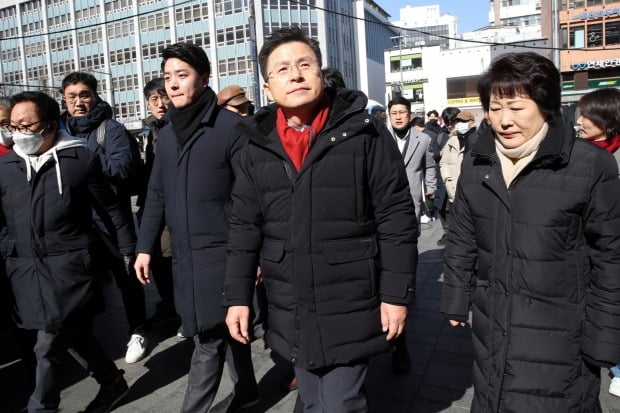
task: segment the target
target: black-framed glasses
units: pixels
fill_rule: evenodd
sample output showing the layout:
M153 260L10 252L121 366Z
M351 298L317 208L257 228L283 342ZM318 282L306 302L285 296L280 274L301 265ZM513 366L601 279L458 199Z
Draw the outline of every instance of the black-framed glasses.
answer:
M31 130L30 128L35 125L40 123L44 121L41 120L40 121L34 122L30 124L25 125L23 124L18 126L12 125L8 125L7 128L11 133L18 132L29 135L36 133L36 132ZM44 130L45 128L41 129Z
M152 95L148 98L148 102L153 105L157 105L161 102L165 105L169 105L170 101L169 97L164 95Z
M87 103L91 101L93 97L92 93L88 91L83 91L76 95L77 94L71 94L65 95L65 100L71 104L75 103L78 99L83 102Z

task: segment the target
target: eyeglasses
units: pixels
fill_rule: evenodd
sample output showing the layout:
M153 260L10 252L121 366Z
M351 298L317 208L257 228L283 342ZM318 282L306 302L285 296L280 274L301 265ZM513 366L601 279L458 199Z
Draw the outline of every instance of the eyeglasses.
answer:
M153 105L158 105L160 102L166 105L170 102L170 100L168 96L157 95L153 95L148 98L148 102Z
M71 94L65 96L65 100L71 104L75 103L78 99L83 102L87 103L91 101L93 97L92 93L88 91L84 91L76 95Z
M276 78L281 79L287 76L292 73L293 67L296 67L299 72L305 73L318 68L318 64L315 60L305 59L299 59L296 64L290 64L282 63L278 64L267 74L267 78Z
M7 128L11 133L18 132L28 135L31 135L37 132L30 130L31 127L44 121L40 120L40 121L34 122L30 124L24 125L14 126L16 125L8 125ZM44 128L40 131L42 131L46 128Z
M393 117L400 116L405 116L409 114L409 112L407 111L401 110L403 111L397 111L389 112L389 115Z

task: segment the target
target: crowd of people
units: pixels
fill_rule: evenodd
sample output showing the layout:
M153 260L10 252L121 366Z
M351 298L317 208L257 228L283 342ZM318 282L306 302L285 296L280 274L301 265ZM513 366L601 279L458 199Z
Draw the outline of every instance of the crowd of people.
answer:
M549 60L535 53L509 53L494 60L477 85L485 117L477 120L474 112L451 107L414 117L409 99L397 96L387 104L387 119L369 114L364 93L346 88L339 72L322 66L320 45L295 26L272 31L257 55L264 91L272 103L257 110L239 85L226 86L217 93L209 87L210 63L203 48L189 43L172 44L162 51L162 77L149 81L143 90L148 109L142 155L137 142L113 117L113 109L98 95L96 78L80 71L65 76L61 89L64 112L53 98L41 92L21 92L0 103L0 238L3 320L11 326L34 379L27 412L57 412L60 401L60 354L67 350L101 386L85 413L111 412L129 390L124 374L103 350L92 333L93 317L105 307L100 281L111 275L122 297L128 325L125 363L135 363L146 357L149 332L157 316L180 321L178 335L192 339L194 346L181 413L210 411L226 363L234 388L219 410L232 413L258 404L260 397L248 344L261 337L290 372L283 379L283 388L298 389L297 412L367 412L364 384L371 357L392 350L394 373L404 374L412 367L404 332L415 289L418 237L428 220L438 216L445 232L437 244L445 247L441 312L453 328L472 328L474 351L472 411L598 412L601 367L612 369L611 394L620 395L620 90L603 88L582 97L577 130L561 116L560 74ZM147 319L143 285L154 283L161 298L154 319ZM137 197L138 212L132 216L132 197Z

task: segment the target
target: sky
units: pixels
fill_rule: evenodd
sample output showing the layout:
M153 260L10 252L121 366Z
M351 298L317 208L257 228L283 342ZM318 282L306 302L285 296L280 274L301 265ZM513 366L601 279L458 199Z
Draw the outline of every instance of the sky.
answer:
M398 21L400 14L399 10L408 4L413 7L440 4L440 15L449 14L457 17L458 21L457 29L459 33L471 31L488 25L489 0L392 0L375 0L376 3L391 15L390 21Z

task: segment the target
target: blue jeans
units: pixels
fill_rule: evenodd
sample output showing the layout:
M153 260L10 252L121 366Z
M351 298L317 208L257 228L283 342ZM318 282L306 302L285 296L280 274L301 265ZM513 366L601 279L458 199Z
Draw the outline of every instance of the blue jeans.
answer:
M615 366L611 368L610 367L610 371L614 377L620 377L620 364L619 364Z

